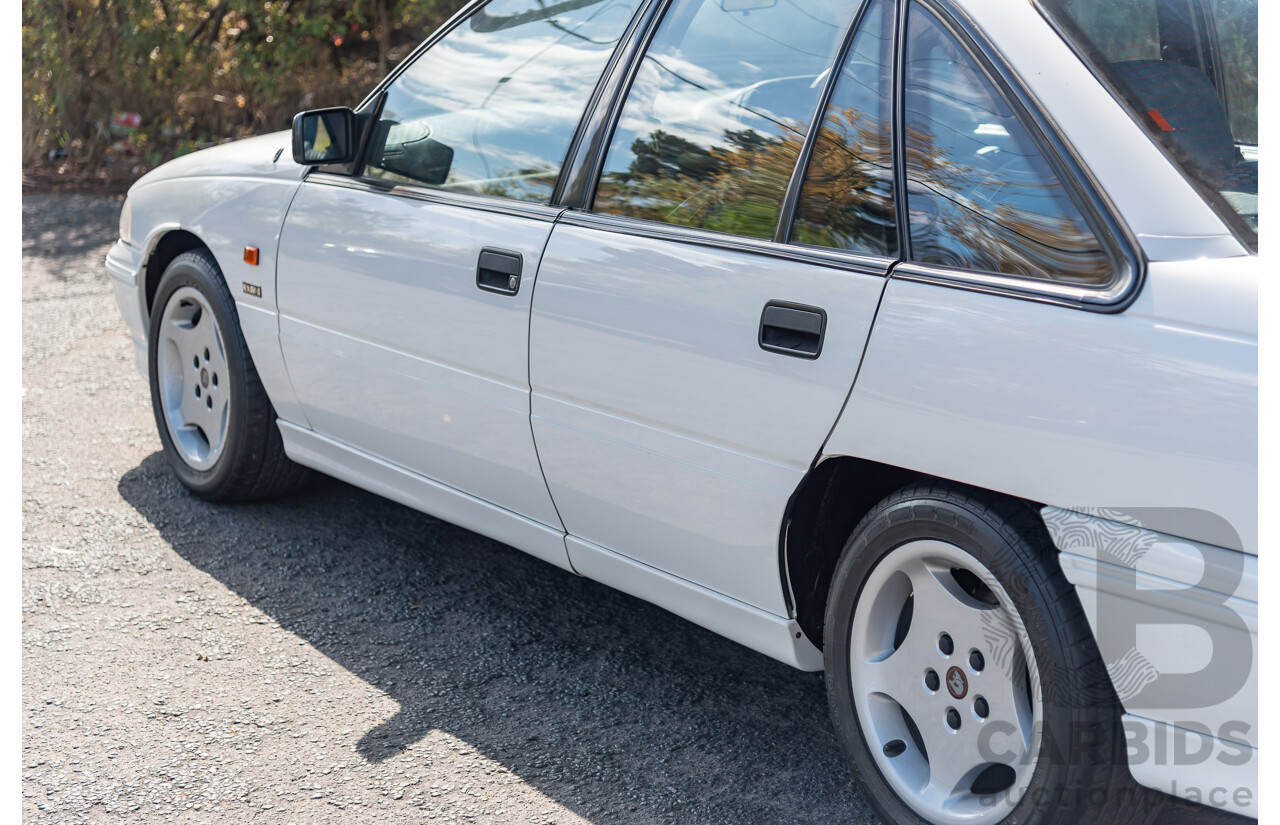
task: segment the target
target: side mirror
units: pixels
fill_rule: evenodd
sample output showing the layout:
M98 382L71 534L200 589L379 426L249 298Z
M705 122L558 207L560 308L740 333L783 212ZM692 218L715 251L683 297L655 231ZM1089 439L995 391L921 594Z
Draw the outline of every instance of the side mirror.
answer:
M298 113L294 118L292 126L292 152L295 162L304 165L348 164L354 162L357 149L356 142L355 115L351 109L344 107L334 107Z

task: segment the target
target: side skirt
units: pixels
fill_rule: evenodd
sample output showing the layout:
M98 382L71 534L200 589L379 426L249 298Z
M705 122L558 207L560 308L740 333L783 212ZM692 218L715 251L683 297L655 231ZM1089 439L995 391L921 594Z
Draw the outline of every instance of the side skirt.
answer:
M294 461L374 493L514 547L550 563L652 603L720 635L801 670L816 671L823 669L823 654L806 639L795 621L774 615L566 534L414 473L315 432L284 421L278 422L287 455Z
M572 536L567 536L566 542L573 565L579 574L652 603L707 629L779 661L806 671L823 670L823 655L804 635L796 622L759 609Z
M426 478L315 432L281 420L279 425L286 453L292 460L371 492L514 547L573 573L565 547L564 533L450 487Z

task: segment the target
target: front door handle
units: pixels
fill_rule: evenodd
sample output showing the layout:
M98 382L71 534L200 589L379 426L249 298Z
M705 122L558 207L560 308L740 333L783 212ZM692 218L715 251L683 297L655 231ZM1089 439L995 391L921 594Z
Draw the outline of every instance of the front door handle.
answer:
M821 352L825 330L826 312L819 308L775 301L770 301L762 312L759 331L759 346L764 350L790 356L811 359L817 359Z
M507 295L516 295L520 284L522 265L522 258L520 254L496 249L485 248L480 253L477 269L476 284L481 290Z

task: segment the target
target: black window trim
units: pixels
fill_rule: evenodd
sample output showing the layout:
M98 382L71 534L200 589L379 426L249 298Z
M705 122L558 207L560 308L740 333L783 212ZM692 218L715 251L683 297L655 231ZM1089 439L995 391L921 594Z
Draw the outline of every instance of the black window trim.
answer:
M625 32L600 78L571 143L550 203L569 208L588 208L598 174L593 172L597 158L603 161L602 152L608 148L601 145L611 137L615 101L625 97L625 92L618 89L624 82L629 90L632 68L647 47L669 0L642 0L631 23Z
M564 204L574 211L594 212L594 201L609 146L634 82L652 41L671 7L681 0L652 0L652 9L646 20L646 29L632 45L627 60L611 90L612 96L599 114L600 126L594 137L592 156L583 159L590 172L581 177L580 197ZM828 75L819 94L815 118L824 113L853 37L872 0L857 0L858 5L850 23L842 34L834 56L834 62L827 66ZM802 176L797 177L797 171L811 152L817 131L811 122L780 204L780 212L772 238L756 239L782 244L788 243L782 238L790 233L790 220L786 212L789 202L791 210L798 195L791 191L802 183ZM700 229L709 234L740 238L748 237ZM631 218L641 223L665 226L674 224ZM854 259L868 260L880 257L853 254ZM845 254L840 250L831 250L838 254ZM695 227L682 227L686 229L699 229Z
M605 157L624 106L644 57L670 7L679 0L653 0L651 14L647 16L645 28L639 37L633 42L625 63L615 69L621 73L616 82L611 84L612 97L606 100L599 127L594 135L590 151L584 161L589 173L581 177L582 182L581 199L569 207L574 210L592 211Z
M924 265L909 260L910 238L899 244L905 254L890 276L1059 304L1102 312L1121 312L1134 301L1145 278L1146 261L1131 230L1117 217L1118 211L1048 113L972 19L948 0L898 0L898 63L895 84L895 151L900 154L894 166L904 168L894 193L900 207L900 222L905 219L906 203L905 170L901 132L905 118L905 19L911 1L928 9L974 61L1002 97L1068 191L1114 264L1113 279L1106 285L1094 287L974 270Z
M525 201L493 195L445 190L422 185L392 182L366 177L354 177L344 172L336 172L322 168L313 168L307 178L308 182L319 185L337 186L341 188L488 212L553 222L562 211L562 207L530 201Z
M571 172L575 176L558 205L567 208L556 221L562 224L633 236L685 243L831 267L859 274L886 278L898 259L839 249L789 243L777 240L785 217L781 213L772 238L757 238L701 228L593 211L593 203L609 145L636 76L650 45L670 7L681 0L647 0L647 7L638 15L644 21L605 81L606 94L598 102L596 110L587 112L592 125L581 142ZM844 33L828 73L817 112L822 113L858 26L870 4L870 0L859 0L859 6L853 21ZM792 187L800 184L794 168L781 207L785 206ZM817 130L810 128L804 145L810 144Z
M910 260L904 155L905 22L910 0L895 0L893 75L891 82L895 213L898 225L898 258L892 260L889 276L1103 312L1121 312L1133 302L1145 277L1146 261L1132 232L1117 216L1117 210L1043 107L972 20L947 0L917 0L938 18L996 88L1068 190L1114 264L1115 276L1106 286L1092 287L995 273L921 265ZM673 0L653 0L641 15L646 21L605 81L610 93L602 97L596 110L588 112L594 131L582 141L574 166L575 186L559 204L568 208L560 222L640 235L762 252L829 265L848 260L848 268L866 272L878 258L842 249L815 247L790 241L795 207L821 123L814 119L787 187L772 241L619 216L607 216L591 211L610 140L643 58ZM862 0L843 39L820 95L816 118L823 117L852 41L870 5L869 0Z
M666 223L627 216L573 209L563 212L557 219L558 224L573 226L638 237L669 241L818 265L886 279L890 270L896 263L895 259L852 252L847 250L794 244L781 244L769 238L757 238L695 227Z
M861 0L860 4L844 34L836 53L834 63L828 67L828 76L821 91L804 140L788 183L780 209L778 224L775 228L774 241L785 244L791 243L795 217L803 185L818 137L825 126L825 116L854 40L874 0ZM896 0L889 0L894 8L896 41ZM897 152L893 151L892 162L896 165ZM891 83L891 97L895 90ZM897 231L901 237L901 224ZM795 244L806 247L810 245Z

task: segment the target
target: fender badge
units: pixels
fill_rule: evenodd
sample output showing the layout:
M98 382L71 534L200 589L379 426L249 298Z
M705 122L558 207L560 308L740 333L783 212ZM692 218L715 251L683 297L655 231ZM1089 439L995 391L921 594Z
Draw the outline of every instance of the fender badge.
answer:
M256 297L262 297L262 290L260 286L248 283L249 282L242 282L243 291L246 293Z

